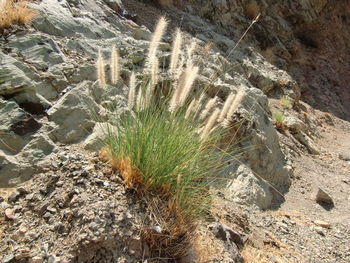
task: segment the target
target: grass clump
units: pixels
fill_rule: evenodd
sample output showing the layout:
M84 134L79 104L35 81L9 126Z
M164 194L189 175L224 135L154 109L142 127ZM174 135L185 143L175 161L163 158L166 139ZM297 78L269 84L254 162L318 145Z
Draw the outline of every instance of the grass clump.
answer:
M32 20L37 14L37 11L36 11L32 9L27 6L28 1L19 0L21 1L7 0L0 0L0 29L2 29L18 24L26 24Z
M286 124L284 122L285 117L283 113L279 111L273 114L274 123L277 129L281 131L285 131L287 128Z
M148 229L141 234L155 255L178 258L185 254L190 246L191 233L195 227L195 222L206 214L210 205L209 185L224 167L223 160L229 159L229 154L217 147L225 132L232 124L232 118L245 96L243 90L230 94L224 102L217 97L211 98L206 95L205 90L193 95L192 88L200 71L193 58L193 53L196 47L196 42L191 42L186 52L182 52L182 34L178 28L175 33L169 68L166 72L160 72L157 56L157 50L167 25L166 20L162 17L159 21L151 41L149 51L146 58L145 68L142 72L143 80L139 81L135 72L131 72L129 83L128 107L129 111L115 120L111 120L116 126L105 126L106 137L105 146L101 152L101 156L120 172L126 186L135 190L139 193L149 206L150 212L164 231L156 232ZM100 88L106 88L104 60L100 51L97 62L97 72ZM112 71L111 79L112 84L121 79L114 74L120 71L116 61L119 61L118 53L113 46L110 58ZM162 84L159 79L161 73L173 77L170 87Z
M182 215L197 218L202 215L207 207L207 191L208 179L218 172L218 165L222 158L222 153L213 147L218 138L217 133L211 133L204 139L198 133L198 124L191 119L185 119L183 111L173 114L162 106L153 105L145 109L123 117L119 123L118 132L112 130L108 131L106 142L112 161L112 165L122 171L127 167L128 171L122 174L125 183L132 188L141 188L164 195L177 206ZM211 130L210 126L202 131L204 135Z
M284 109L288 109L292 108L292 102L288 97L284 96L280 99L280 104Z

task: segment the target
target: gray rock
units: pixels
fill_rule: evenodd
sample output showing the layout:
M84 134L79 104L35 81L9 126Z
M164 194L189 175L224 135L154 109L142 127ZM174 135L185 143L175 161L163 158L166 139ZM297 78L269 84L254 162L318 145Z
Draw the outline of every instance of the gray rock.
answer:
M238 247L242 248L245 242L245 241L242 234L235 231L231 228L224 224L223 224L217 223L219 224L213 224L209 226L209 229L211 229L216 237L224 241L225 242L229 242L227 243L234 242Z
M8 198L8 202L10 203L14 203L20 198L21 194L20 192L16 190L16 191L13 192Z
M17 156L9 156L5 154L0 150L0 186L5 187L14 186L30 178L34 173L38 171L38 169L35 165L27 163L22 160L18 160Z
M110 125L107 129L107 123L97 123L94 128L92 132L86 139L84 142L84 148L88 150L98 151L99 150L104 146L104 141L103 141L107 134L109 128L113 133L117 133L117 128Z
M301 132L305 133L309 128L303 121L294 116L289 116L285 118L283 122L288 128L288 129L292 130L292 131L297 133Z
M252 173L248 167L244 165L240 165L235 173L235 179L231 179L231 181L228 185L224 191L225 197L235 202L242 204L249 205L249 206L254 205L262 209L266 209L270 207L272 202L273 196L271 192L270 187L266 182L257 178L255 174Z
M320 154L320 151L315 144L311 138L305 133L301 131L297 132L292 135L302 144L308 149L309 153L317 155Z
M334 205L334 202L330 195L323 190L324 189L318 188L315 199L317 201L315 202L328 204L330 205Z
M41 104L44 108L48 108L51 105L46 99L36 92L35 87L37 83L33 80L38 78L37 77L32 68L31 68L22 62L0 52L0 95L7 95L5 96L14 95L13 98L17 103L29 102Z
M35 28L47 34L62 37L84 37L92 39L109 38L116 36L116 32L112 30L111 26L107 23L97 22L92 14L83 10L74 11L70 6L69 1L64 0L59 2L52 0L44 0L39 4L31 6L41 11L41 15L36 18L33 22ZM92 9L88 11L94 11L94 16L100 15L104 16L103 10L96 2L91 2L89 3L84 3L86 8Z
M83 140L94 126L93 116L94 112L96 114L98 108L95 102L91 98L89 91L92 83L83 82L63 96L48 112L49 120L54 122L55 126L49 135L53 141L67 144L72 143L76 143Z

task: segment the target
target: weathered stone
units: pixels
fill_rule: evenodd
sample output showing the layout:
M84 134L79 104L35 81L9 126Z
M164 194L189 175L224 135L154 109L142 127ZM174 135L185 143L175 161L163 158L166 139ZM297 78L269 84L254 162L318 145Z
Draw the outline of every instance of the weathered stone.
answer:
M334 205L333 199L332 199L330 195L323 190L324 189L319 188L317 191L316 197L315 198L316 202L321 203L329 204L330 205Z
M8 208L6 209L5 210L5 218L9 220L15 220L17 218L15 214L15 209L12 209Z
M14 203L20 198L21 194L20 192L16 190L16 191L13 192L8 198L8 202L13 203Z
M213 224L209 226L209 229L211 229L216 237L224 241L225 242L229 242L227 243L234 242L238 247L242 248L244 244L245 241L244 240L242 234L239 233L235 231L231 228L224 224Z
M309 153L317 155L320 154L320 151L310 137L305 133L301 131L297 132L292 135L302 144L308 149Z
M55 127L50 133L50 138L55 141L63 143L76 143L83 140L88 134L90 129L92 129L94 125L94 121L92 119L93 113L96 112L97 107L95 103L91 98L89 91L90 86L86 81L81 84L63 96L57 104L48 111L49 120L55 123Z
M262 209L266 209L270 207L273 197L273 196L270 190L270 186L264 181L258 178L244 165L240 165L238 169L235 172L235 179L232 179L224 191L225 197L229 199L238 203L249 205L255 205Z
M314 223L315 225L325 228L329 229L330 227L331 229L331 224L327 222L320 220L315 220Z

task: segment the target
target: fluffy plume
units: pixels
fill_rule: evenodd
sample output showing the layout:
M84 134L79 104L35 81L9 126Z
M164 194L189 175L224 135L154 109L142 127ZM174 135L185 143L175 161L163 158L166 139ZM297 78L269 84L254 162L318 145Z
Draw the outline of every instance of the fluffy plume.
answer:
M201 139L204 140L209 135L217 121L220 111L218 108L216 108L211 115L208 120L201 134Z
M205 92L202 92L195 106L194 113L195 113L194 115L194 119L197 116L201 108L203 100L204 100L205 96Z
M173 94L170 101L169 107L169 111L172 113L175 111L179 104L179 99L182 91L182 87L183 87L186 80L186 71L182 71L181 75L178 78L177 83L173 84L176 85L174 91L173 89Z
M151 42L150 43L149 50L146 61L146 65L145 69L146 71L150 71L152 68L153 63L155 62L157 50L162 37L165 31L167 26L167 22L165 18L162 16L161 16L157 23L156 28L152 36Z
M179 28L176 29L175 37L173 42L172 49L170 65L170 73L173 74L176 72L179 60L180 50L181 52L182 38L182 34Z
M128 102L128 106L130 110L132 110L135 104L136 86L136 79L135 74L136 73L132 72L130 78L129 87Z
M98 53L98 58L96 64L97 72L97 76L99 84L99 85L101 88L105 88L106 83L105 76L105 66L103 58L101 52L101 50L99 50Z
M111 56L111 80L112 84L116 84L118 82L119 78L120 71L119 64L119 56L118 51L117 51L115 46L112 47Z
M226 117L222 123L223 127L227 128L230 124L232 116L236 111L241 103L245 96L245 94L243 90L239 90L232 103L230 107L226 116Z
M153 64L152 65L151 83L151 87L153 88L157 85L158 81L158 74L159 66L159 62L157 58L155 58L155 60Z
M213 97L215 98L210 99L207 103L203 112L201 113L200 118L202 120L206 118L211 111L215 106L217 102L217 97Z
M226 117L231 105L234 100L235 96L235 94L231 93L229 93L231 94L227 97L222 109L219 116L218 121L219 122L221 123Z
M151 80L148 87L147 88L145 96L145 106L151 105L150 104L155 87L157 85L158 81L158 67L159 69L158 59L155 59L155 63L152 65Z
M143 94L142 87L140 87L137 95L136 102L136 107L137 111L141 111L144 107L144 103Z
M185 78L183 84L183 86L179 87L181 91L179 98L178 105L178 106L182 106L186 100L191 89L195 80L196 80L199 71L199 67L193 66L188 66L186 69L185 74Z
M194 65L193 64L193 53L195 49L197 44L196 43L193 39L190 45L187 50L187 59L186 63L190 66Z
M187 120L191 114L192 114L195 107L197 103L197 100L195 99L193 99L190 104L186 112L185 117Z

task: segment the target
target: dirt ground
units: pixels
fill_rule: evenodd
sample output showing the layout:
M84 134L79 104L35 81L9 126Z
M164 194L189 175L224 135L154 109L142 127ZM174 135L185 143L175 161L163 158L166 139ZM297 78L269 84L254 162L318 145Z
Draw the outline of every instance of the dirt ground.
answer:
M320 151L320 155L303 154L293 159L294 177L288 193L284 195L285 200L278 209L263 212L248 210L247 214L257 241L247 245L243 254L247 262L288 262L343 263L350 262L350 160L344 160L350 153L350 123L334 118L334 125L323 124L317 131L319 135L315 140L316 146ZM318 188L322 188L334 201L334 207L325 207L317 203L315 199Z

